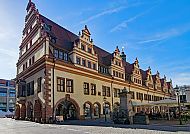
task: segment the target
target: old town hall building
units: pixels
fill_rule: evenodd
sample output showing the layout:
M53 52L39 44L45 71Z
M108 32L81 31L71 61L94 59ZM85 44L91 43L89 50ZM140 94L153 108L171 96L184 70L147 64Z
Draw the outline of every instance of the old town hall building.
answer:
M19 48L19 57L17 65L17 82L16 86L17 92L17 99L15 117L17 119L26 119L40 122L48 121L50 118L61 117L65 120L74 119L88 119L99 118L105 114L109 114L116 105L119 105L119 98L118 94L120 90L125 88L131 92L133 109L136 113L142 110L151 110L137 105L141 103L155 101L173 96L171 79L168 83L165 76L160 78L159 72L152 74L150 66L146 71L139 68L139 62L137 57L132 64L126 61L126 56L123 50L121 52L117 46L112 54L95 45L92 40L90 31L87 26L77 35L60 26L51 20L40 14L36 8L34 3L29 0L26 10L27 10L27 14L25 18L25 25L23 32L22 42Z

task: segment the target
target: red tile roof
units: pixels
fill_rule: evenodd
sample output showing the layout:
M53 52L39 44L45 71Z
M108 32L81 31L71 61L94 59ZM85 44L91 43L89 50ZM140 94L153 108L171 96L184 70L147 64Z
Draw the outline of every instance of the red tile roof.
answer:
M147 78L147 71L145 71L141 69L140 70L142 77L142 79L144 82Z
M51 26L52 28L51 27L51 32L49 34L56 37L56 46L57 44L60 48L61 47L66 50L71 51L73 47L73 43L78 37L78 36L64 28L54 22L47 18L42 15L40 15L40 20L41 18L42 22L47 24Z

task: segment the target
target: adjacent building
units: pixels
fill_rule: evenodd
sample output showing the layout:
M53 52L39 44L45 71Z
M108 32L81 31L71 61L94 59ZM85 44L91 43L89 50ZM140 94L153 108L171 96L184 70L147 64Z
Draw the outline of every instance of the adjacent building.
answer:
M131 92L133 108L135 112L150 110L149 108L140 107L137 104L145 102L155 101L171 97L173 94L171 81L167 82L166 77L161 78L159 72L152 74L150 66L146 71L140 68L138 59L136 58L133 63L129 63L126 59L126 55L123 49L121 52L117 46L112 53L108 52L94 44L90 31L86 25L77 35L73 33L40 14L33 2L29 1L26 10L27 10L27 14L25 18L25 26L23 30L22 42L19 48L20 51L17 66L17 82L16 86L17 92L17 98L16 111L15 115L17 119L26 119L38 121L48 121L50 118L61 117L65 120L70 119L85 119L100 118L104 114L110 114L110 113L114 107L119 105L119 98L118 93L125 88Z
M15 108L16 93L15 86L15 81L13 80L8 80L0 79L0 110L6 112L8 111L13 112Z

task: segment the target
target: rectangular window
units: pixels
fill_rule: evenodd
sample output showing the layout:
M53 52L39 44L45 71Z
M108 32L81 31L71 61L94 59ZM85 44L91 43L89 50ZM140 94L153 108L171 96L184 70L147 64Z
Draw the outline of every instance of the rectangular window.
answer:
M71 79L66 79L66 91L69 93L73 93L73 80Z
M115 71L113 71L113 76L115 76Z
M9 91L9 96L11 97L15 97L16 95L15 94L15 90L11 89Z
M106 86L102 86L102 95L105 96L106 96Z
M106 96L109 97L110 97L110 87L107 87L106 92Z
M86 66L86 60L84 59L82 59L82 65L85 66Z
M59 51L59 59L63 59L63 52L61 51Z
M96 84L91 84L91 95L96 95Z
M92 62L88 61L88 68L91 68L91 63Z
M85 47L82 43L81 45L81 49L85 51Z
M27 83L27 96L30 96L30 83Z
M28 49L28 44L26 44L26 52Z
M148 100L147 94L144 94L144 100Z
M34 55L32 58L32 64L33 64L35 60Z
M88 48L88 53L92 53L92 49L90 48Z
M130 91L131 95L131 99L135 99L135 96L134 91Z
M30 95L34 95L34 81L33 81L31 82L30 83Z
M76 62L79 66L81 63L81 58L80 57L76 57Z
M54 57L57 58L58 58L58 50L54 49Z
M116 70L116 77L118 77L118 72Z
M61 92L65 92L65 78L57 77L57 91Z
M31 62L31 57L29 60L29 65L30 67L32 63Z
M84 93L85 95L89 95L89 83L84 82L83 89L84 87Z
M41 77L37 79L37 93L41 92L41 85L42 77Z
M93 69L96 70L96 65L97 64L93 63Z
M7 89L5 88L0 88L0 96L5 97L7 96Z
M25 70L25 64L23 64L23 70Z
M114 88L114 97L118 97L118 89Z
M68 61L68 53L64 53L64 58L62 58L66 61Z

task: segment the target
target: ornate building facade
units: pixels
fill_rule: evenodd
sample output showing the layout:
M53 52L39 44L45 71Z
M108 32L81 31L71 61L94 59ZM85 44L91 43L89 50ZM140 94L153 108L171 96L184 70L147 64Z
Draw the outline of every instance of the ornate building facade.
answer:
M77 35L64 28L40 14L33 2L29 1L26 9L27 13L25 20L25 26L23 32L22 42L20 46L20 54L17 66L17 82L16 86L17 92L17 103L16 107L15 118L20 119L29 119L37 121L45 121L56 116L61 116L65 119L86 119L99 118L104 114L110 114L114 106L119 105L119 99L118 94L121 89L127 88L132 93L132 98L133 108L135 112L139 112L141 110L146 110L136 104L147 102L160 100L172 96L172 82L166 82L166 77L160 78L159 72L153 75L150 67L146 70L140 70L138 58L132 64L126 61L126 56L123 49L121 53L118 47L111 53L108 52L100 48L94 44L89 30L87 26Z

